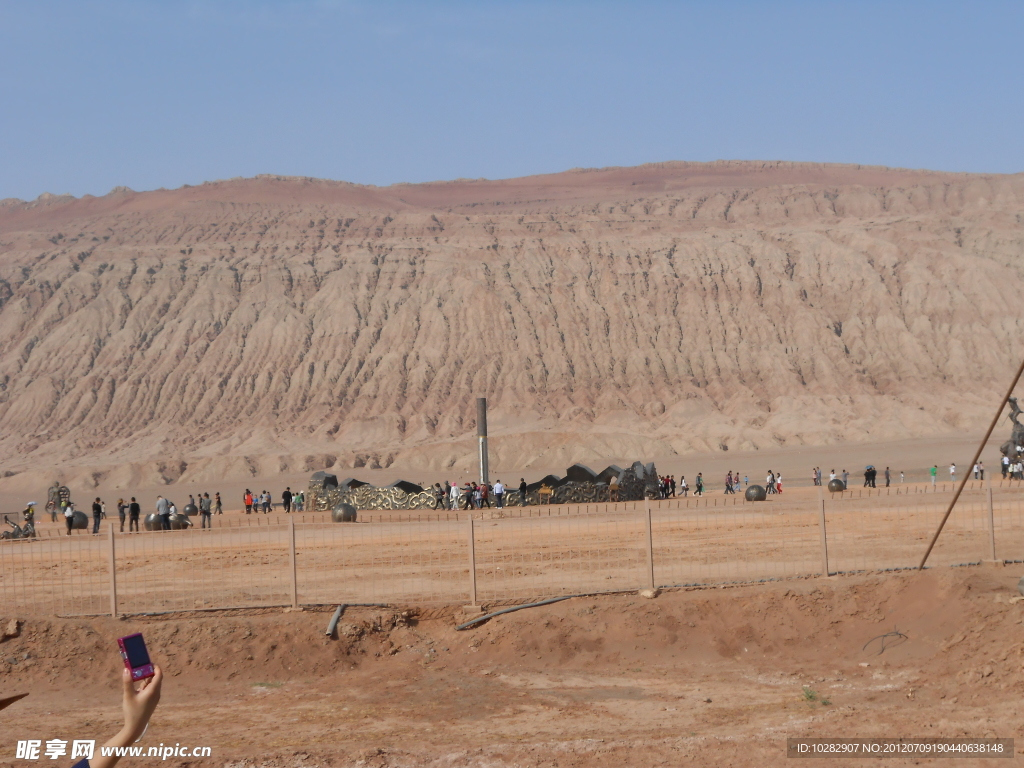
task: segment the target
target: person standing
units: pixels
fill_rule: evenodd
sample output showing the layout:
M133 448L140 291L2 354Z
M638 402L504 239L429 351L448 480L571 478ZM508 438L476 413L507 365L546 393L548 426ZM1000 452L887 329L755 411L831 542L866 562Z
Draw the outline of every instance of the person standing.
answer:
M496 508L502 509L504 505L503 499L504 499L505 488L499 479L493 487L496 504Z
M904 483L905 479L905 475L904 471L902 471L900 472L901 484Z
M520 506L528 506L528 488L526 483L525 478L521 478L521 481L519 486L520 498Z
M158 496L156 504L156 512L160 519L162 530L170 530L170 504L168 500L162 496Z
M103 509L100 498L98 496L92 504L93 524L92 532L94 535L99 533L101 517L102 517Z
M979 466L976 462L973 466L973 479L978 481L979 477Z
M216 514L220 515L223 514L223 510L220 492L215 492L214 506Z
M832 469L830 473L830 482L836 479L837 475L834 469Z
M670 475L670 493L673 498L677 496L677 483L674 475Z
M141 507L133 496L129 505L128 504L129 526L129 532L131 532L134 527L135 532L139 532L139 520L141 513Z
M770 469L766 478L766 493L771 494L775 494L775 477L773 472Z
M212 502L208 493L204 493L200 499L199 507L201 520L201 528L212 528L212 519L211 515L212 511Z
M283 508L285 513L291 513L291 508L293 496L290 490L290 487L286 487L286 489L282 495Z
M123 533L126 516L127 506L122 498L119 498L117 504L120 527L120 532Z
M74 516L74 511L73 504L69 501L65 503L63 511L66 527L67 535L70 536L73 528Z
M775 486L777 495L782 493L782 478L781 473L777 473L775 479Z
M245 510L245 514L251 514L252 510L253 502L253 497L251 491L248 489L246 489L243 499Z
M725 483L726 487L724 493L727 494L733 493L733 479L731 471L729 471L726 476Z
M885 470L885 486L886 488L890 487L891 475L890 468L887 466Z
M849 472L843 468L841 475L842 480L845 488L849 488L848 478L849 480Z
M702 474L699 472L695 480L695 496L703 496L704 484Z
M984 481L985 477L984 475L985 471L983 461L980 461L978 465L980 474L980 480Z
M932 465L934 466L930 469L930 473L931 483L934 489L936 485L937 477L937 465Z
M956 481L956 467L955 463L951 463L949 470L951 481L955 483Z

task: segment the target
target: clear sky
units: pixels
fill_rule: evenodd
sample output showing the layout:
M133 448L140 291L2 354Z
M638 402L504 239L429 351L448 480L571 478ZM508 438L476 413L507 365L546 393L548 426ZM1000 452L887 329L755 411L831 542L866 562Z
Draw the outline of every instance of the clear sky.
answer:
M849 162L960 171L1013 172L1024 171L1024 2L744 2L728 0L697 2L399 2L116 0L0 0L0 197L33 198L41 193L104 194L117 185L149 189L262 173L305 175L380 185L462 177L502 177L668 160L767 159Z

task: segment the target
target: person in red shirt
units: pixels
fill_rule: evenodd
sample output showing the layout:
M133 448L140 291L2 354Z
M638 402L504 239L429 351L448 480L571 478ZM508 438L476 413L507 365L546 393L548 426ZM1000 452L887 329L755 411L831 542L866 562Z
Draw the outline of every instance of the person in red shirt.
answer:
M251 514L252 510L253 502L253 497L251 491L247 488L244 495L245 514Z

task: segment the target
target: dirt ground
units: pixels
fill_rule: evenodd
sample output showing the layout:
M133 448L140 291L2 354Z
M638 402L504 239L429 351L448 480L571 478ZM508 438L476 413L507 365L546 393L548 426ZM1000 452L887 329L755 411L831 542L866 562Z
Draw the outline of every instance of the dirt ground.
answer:
M20 635L0 645L0 696L28 690L32 695L0 714L0 766L12 765L16 739L106 738L118 729L116 637L142 630L155 659L168 673L162 701L143 744L211 745L213 758L167 761L167 765L304 766L746 766L783 765L787 737L999 736L1017 738L1018 761L1024 741L1017 705L1024 688L1024 652L1020 643L1024 604L1016 599L1020 566L933 569L928 571L793 580L750 586L665 592L653 600L630 594L569 600L493 618L475 628L456 632L460 609L347 609L334 639L324 635L330 612L273 610L115 619L21 618Z

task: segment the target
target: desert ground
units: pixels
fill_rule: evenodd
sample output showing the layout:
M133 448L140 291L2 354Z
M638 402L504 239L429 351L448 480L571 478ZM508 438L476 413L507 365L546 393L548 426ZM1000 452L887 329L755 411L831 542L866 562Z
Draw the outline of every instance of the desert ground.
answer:
M951 519L928 571L909 572L950 496L948 487L929 496L928 466L947 484L951 461L963 472L1020 359L1024 177L801 163L721 162L584 170L527 178L370 187L316 179L264 176L165 190L0 201L0 513L16 513L58 478L81 505L136 495L148 512L156 497L221 492L227 512L215 530L117 536L122 566L121 619L82 614L108 613L106 540L79 534L69 540L43 519L41 541L1 544L2 602L0 693L32 692L1 716L0 764L11 764L15 739L104 737L118 729L115 638L139 629L168 674L163 702L144 741L211 746L217 765L292 767L781 765L787 736L1023 736L1015 704L1024 687L1017 585L1024 557L1024 508L1018 486L994 492L999 557L990 561L986 492L974 487ZM290 520L238 515L243 490L302 488L317 469L374 482L466 480L476 478L475 399L488 397L492 479L534 480L580 461L593 467L653 460L662 474L708 479L709 497L657 506L651 521L658 597L641 597L644 526L636 508L549 510L546 518L480 516L480 603L488 609L573 591L599 593L498 616L466 631L466 521L297 522L290 564ZM851 471L854 490L866 463L907 475L897 489L825 500L834 576L820 575L819 492L809 487L811 467ZM754 509L720 493L728 469L761 482L769 469L783 473L786 493ZM347 609L335 638L324 635L332 605L361 596L387 607ZM982 456L992 477L1011 425L1003 420ZM291 571L305 609L283 611Z
M1 714L5 746L1 765L19 765L6 746L16 738L101 738L118 730L116 636L141 630L167 675L162 701L142 744L211 745L213 760L167 760L168 765L297 766L514 766L783 765L787 736L995 736L1016 738L1018 754L1024 746L1017 704L1024 687L1019 638L1024 603L1015 601L1020 567L978 567L798 580L732 588L668 591L652 601L632 594L577 599L497 617L474 629L455 631L462 616L454 609L348 609L334 638L326 637L328 610L281 614L280 609L112 620L22 616L20 635L1 644L4 693L28 690L32 695ZM849 766L877 763L850 759ZM956 765L988 764L962 759Z

